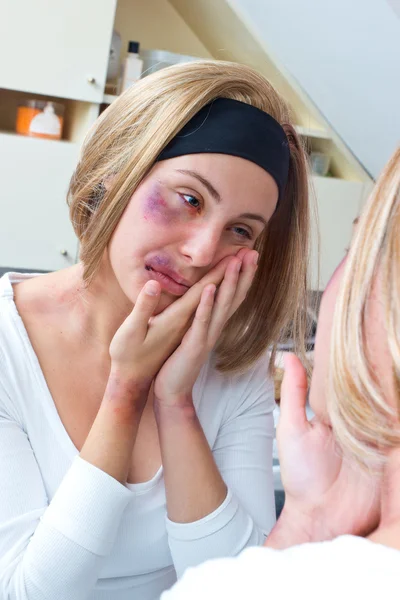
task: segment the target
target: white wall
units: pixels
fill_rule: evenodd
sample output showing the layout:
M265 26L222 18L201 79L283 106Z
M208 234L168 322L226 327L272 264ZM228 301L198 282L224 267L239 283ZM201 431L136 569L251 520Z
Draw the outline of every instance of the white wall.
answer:
M399 0L227 0L231 6L263 44L270 55L304 90L370 174L375 178L400 140L400 21L398 8Z
M191 55L206 58L212 57L209 52L173 7L167 0L118 0L115 22L115 29L120 33L122 40L121 60L125 57L129 40L139 41L141 49L151 49L166 50L186 55Z

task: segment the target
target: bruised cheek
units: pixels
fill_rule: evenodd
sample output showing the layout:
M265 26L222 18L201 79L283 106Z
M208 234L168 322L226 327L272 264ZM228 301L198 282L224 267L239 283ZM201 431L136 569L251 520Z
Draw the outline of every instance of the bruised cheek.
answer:
M159 190L157 188L149 192L144 201L144 205L143 218L147 221L153 222L160 225L169 225L179 220L180 216L180 210L169 207Z

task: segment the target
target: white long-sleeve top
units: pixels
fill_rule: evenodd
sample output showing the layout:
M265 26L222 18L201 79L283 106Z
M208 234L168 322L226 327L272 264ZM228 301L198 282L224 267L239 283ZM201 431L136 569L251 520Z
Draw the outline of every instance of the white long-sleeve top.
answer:
M0 280L0 599L5 600L147 600L158 598L189 567L215 557L236 555L247 546L262 544L275 521L272 462L274 392L272 382L267 375L267 356L244 375L224 375L214 370L212 357L203 368L193 390L194 405L217 465L228 487L227 498L217 510L197 522L184 524L172 523L167 517L162 467L149 482L123 485L107 474L80 458L61 421L13 298L12 284L32 275L6 274Z
M400 551L358 537L346 535L327 542L302 544L285 550L275 550L267 548L248 548L237 557L215 559L187 571L179 582L169 591L162 594L161 600L265 600L269 598L276 600L376 600L398 597L398 584L400 565Z

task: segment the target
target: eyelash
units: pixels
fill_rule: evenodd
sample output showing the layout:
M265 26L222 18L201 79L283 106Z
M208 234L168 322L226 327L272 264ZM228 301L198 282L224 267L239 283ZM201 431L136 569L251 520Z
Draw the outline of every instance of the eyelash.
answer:
M190 194L182 194L182 196L185 200L186 203L191 207L197 210L200 208L201 208L201 202L194 196ZM198 202L198 206L194 206L189 203L186 199L187 198L191 198Z
M196 210L200 210L198 209L201 208L201 201L197 198L194 196L190 194L183 194L181 195L187 205ZM246 229L242 227L235 227L232 229L240 230L245 233L237 234L240 237L250 240L252 240L252 234ZM186 198L190 198L195 200L198 204L198 206L194 206L187 201Z

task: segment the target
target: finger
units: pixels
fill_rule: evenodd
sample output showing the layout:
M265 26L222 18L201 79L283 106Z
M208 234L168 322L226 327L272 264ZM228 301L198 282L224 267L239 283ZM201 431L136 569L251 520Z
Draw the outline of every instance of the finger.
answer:
M227 257L221 261L209 272L200 280L195 284L180 298L174 302L168 307L157 317L160 321L164 321L167 327L173 323L189 324L199 304L202 293L205 287L210 284L218 285L222 281L228 264L231 257Z
M135 330L135 334L139 335L143 340L146 336L150 317L152 316L158 304L160 297L161 288L159 283L153 280L149 280L143 287L138 296L134 307L127 320L129 320L129 325Z
M226 257L217 264L217 265L206 274L195 284L190 288L182 298L187 305L195 306L195 309L198 305L203 291L206 286L211 284L218 286L223 281L226 270L232 257Z
M198 308L197 308L193 322L188 332L185 337L185 342L186 348L191 348L191 354L199 355L209 350L208 339L209 327L212 315L214 304L216 288L215 284L209 284L203 291Z
M285 369L281 392L279 429L289 428L304 429L309 426L306 413L307 388L308 389L306 372L300 360L293 354L289 353L285 358Z
M242 248L237 252L236 257L243 261L246 255L250 253L248 252L253 252L248 248Z
M259 256L258 251L247 251L242 257L242 266L234 298L232 304L230 316L236 311L245 299L254 279L255 274L257 270L257 264Z
M241 260L237 257L233 257L230 262L226 270L224 278L219 288L216 298L214 310L212 316L210 327L210 337L216 342L224 325L230 316L232 304L235 296L239 278L239 275L242 264Z
M214 303L216 288L215 284L211 284L206 286L206 287L203 291L199 305L196 311L194 322L199 323L202 328L207 327L211 319L212 311Z

